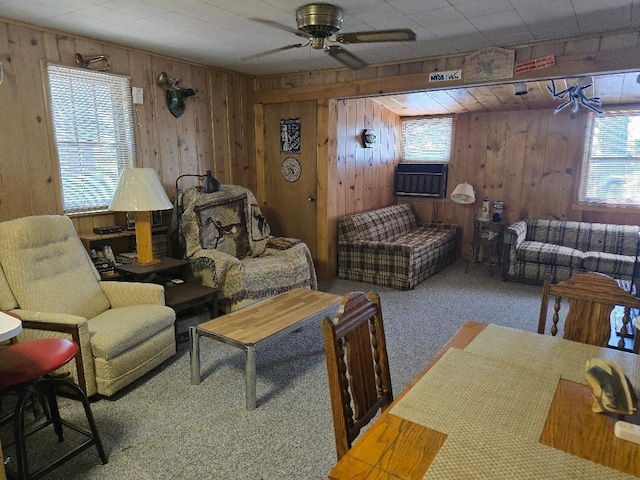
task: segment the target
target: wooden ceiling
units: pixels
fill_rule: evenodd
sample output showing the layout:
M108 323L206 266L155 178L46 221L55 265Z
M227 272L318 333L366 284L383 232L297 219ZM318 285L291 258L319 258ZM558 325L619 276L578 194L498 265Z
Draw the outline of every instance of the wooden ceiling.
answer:
M488 86L454 88L379 97L374 99L400 116L439 115L473 112L546 109L555 108L568 99L553 98L546 86L551 86L551 81L527 82L528 94L515 96L513 83ZM587 97L599 96L603 106L636 104L640 103L640 85L637 81L638 72L593 77L594 86L583 90ZM578 77L555 81L556 93L577 84ZM564 108L571 111L572 104Z

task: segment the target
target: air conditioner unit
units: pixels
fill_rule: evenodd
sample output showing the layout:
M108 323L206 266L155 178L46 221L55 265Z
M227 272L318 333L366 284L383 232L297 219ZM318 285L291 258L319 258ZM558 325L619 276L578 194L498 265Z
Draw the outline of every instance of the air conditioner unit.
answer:
M411 163L404 163L397 166L395 177L395 185L394 194L404 196L413 196L439 198L443 198L446 196L447 182L448 164L440 163L432 163L428 164L424 163L417 164Z

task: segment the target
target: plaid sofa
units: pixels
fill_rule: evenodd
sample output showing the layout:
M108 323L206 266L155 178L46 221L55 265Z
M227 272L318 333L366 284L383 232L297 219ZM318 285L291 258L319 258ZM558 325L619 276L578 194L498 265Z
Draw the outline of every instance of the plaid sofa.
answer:
M545 274L550 273L554 282L568 279L576 273L593 271L606 274L617 279L630 280L633 273L635 256L638 246L640 227L636 226L548 220L527 220L514 223L506 229L504 236L503 261L503 279L514 280L539 284L543 283Z
M403 290L413 289L416 285L458 259L460 230L458 225L428 224L419 222L411 204L400 204L362 213L350 215L340 219L338 227L338 274L340 278L387 286Z

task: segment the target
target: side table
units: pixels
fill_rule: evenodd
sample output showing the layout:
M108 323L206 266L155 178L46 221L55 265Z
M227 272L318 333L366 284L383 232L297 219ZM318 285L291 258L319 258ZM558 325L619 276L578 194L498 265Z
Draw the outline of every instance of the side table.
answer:
M217 293L215 289L190 281L187 273L189 264L187 260L162 257L160 263L148 266L141 266L133 263L116 265L116 270L120 273L123 280L144 281L151 281L165 286L165 304L174 310L176 314L175 330L176 342L188 340L188 331L185 330L184 335L179 334L179 323L189 318L188 313L197 308L206 307L209 311L210 319L215 318L218 310Z
M490 271L490 276L493 276L493 267L500 264L501 256L501 248L503 239L504 221L484 221L476 218L474 222L474 228L473 237L470 243L470 255L466 262L465 272L469 271L470 264L483 263L488 260ZM479 256L484 249L485 256Z

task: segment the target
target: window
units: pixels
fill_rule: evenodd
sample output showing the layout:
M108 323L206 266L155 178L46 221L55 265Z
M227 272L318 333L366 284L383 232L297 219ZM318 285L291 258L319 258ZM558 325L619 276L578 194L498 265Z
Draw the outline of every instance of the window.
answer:
M406 118L402 120L403 156L404 161L409 162L437 162L448 163L450 158L452 127L452 117L429 117L427 118Z
M600 116L591 115L587 132L581 180L578 199L580 203L587 203L613 205L640 206L640 111L621 111L609 112Z
M120 174L125 168L136 166L130 81L128 77L49 64L47 68L49 79L51 114L58 157L63 199L64 213L77 213L106 210L111 201L119 180Z

